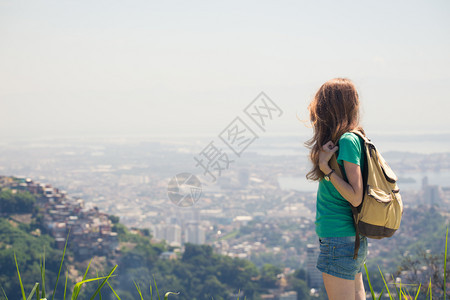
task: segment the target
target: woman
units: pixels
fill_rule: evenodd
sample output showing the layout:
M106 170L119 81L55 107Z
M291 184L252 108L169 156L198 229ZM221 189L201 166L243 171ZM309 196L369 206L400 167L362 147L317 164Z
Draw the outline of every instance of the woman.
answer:
M316 208L316 232L319 238L320 246L320 252L316 267L322 272L324 283L329 299L365 299L365 292L362 277L362 269L367 253L367 239L362 236L357 259L353 259L355 239L355 230L351 206L357 207L361 203L363 195L363 182L362 178L364 162L363 141L351 131L356 130L363 131L359 124L359 101L358 94L354 85L350 80L343 78L335 78L323 84L308 107L310 114L310 120L313 126L314 135L306 144L310 149L310 158L313 164L312 170L307 174L307 179L319 181ZM344 178L340 177L330 166L330 161L335 153Z

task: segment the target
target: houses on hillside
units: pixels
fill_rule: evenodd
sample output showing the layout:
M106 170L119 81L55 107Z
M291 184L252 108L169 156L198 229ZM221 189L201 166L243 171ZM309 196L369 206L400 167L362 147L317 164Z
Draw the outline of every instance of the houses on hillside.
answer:
M36 197L38 207L43 216L42 224L49 234L54 237L58 248L63 249L68 235L69 235L69 244L76 244L76 247L71 248L77 256L89 258L94 255L107 256L114 255L118 245L118 240L117 233L112 231L112 223L109 219L108 215L99 211L97 207L90 208L86 208L82 199L74 199L68 196L66 192L62 191L47 184L36 182L28 178L20 178L0 176L0 187L4 188L8 188L13 191L28 191Z

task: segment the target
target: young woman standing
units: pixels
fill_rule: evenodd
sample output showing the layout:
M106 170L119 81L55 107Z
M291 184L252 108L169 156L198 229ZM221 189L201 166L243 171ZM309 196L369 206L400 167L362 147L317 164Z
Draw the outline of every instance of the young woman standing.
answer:
M312 170L307 174L307 178L319 182L316 207L316 232L319 238L320 246L320 253L317 263L317 268L322 272L324 283L329 299L334 300L365 299L365 292L362 277L362 268L367 255L367 239L361 235L360 246L357 259L353 259L355 240L355 230L351 206L357 207L361 203L363 195L363 181L362 177L365 157L362 139L351 131L356 130L363 131L359 124L359 101L358 94L354 85L350 80L343 78L335 78L323 84L308 107L314 132L313 136L306 144L310 149L310 158L313 164ZM336 171L330 167L330 161L336 153L337 161L343 171L343 178L337 175Z

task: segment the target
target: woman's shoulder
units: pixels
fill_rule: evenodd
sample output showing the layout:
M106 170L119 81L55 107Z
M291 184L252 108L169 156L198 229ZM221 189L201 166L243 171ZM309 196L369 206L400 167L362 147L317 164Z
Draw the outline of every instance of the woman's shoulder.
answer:
M363 142L362 138L355 133L353 132L345 132L340 138L338 144L341 148L353 148L358 149L359 152L362 148Z
M346 132L341 136L339 140L340 142L343 141L357 143L359 143L359 137L356 133L352 132Z
M343 161L347 161L361 166L361 157L363 141L361 139L356 133L350 132L345 132L341 137L339 141L339 146L338 162L343 166Z

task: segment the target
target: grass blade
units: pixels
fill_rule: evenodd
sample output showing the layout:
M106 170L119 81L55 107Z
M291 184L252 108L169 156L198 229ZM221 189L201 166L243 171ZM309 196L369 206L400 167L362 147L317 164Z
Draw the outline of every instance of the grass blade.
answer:
M16 256L14 251L14 257L17 270L19 281L21 289L21 293L22 293L23 300L26 300L26 298L23 285L21 278L19 269Z
M66 270L65 277L65 282L64 293L63 300L66 300L67 282L68 280L68 270Z
M99 290L99 300L102 300L101 290ZM97 286L99 286L99 282L97 280ZM97 270L97 277L99 277L98 272Z
M69 237L70 231L70 227L69 229L65 243L65 244L61 261L58 273L56 280L54 289L52 295L52 300L54 299L54 295L55 295L58 282L64 259L66 250Z
M407 290L406 289L407 294L405 293L403 293L405 299L408 300L412 299L412 296L411 296L409 291Z
M36 292L36 300L40 300L39 294L40 292L39 291L39 287L38 285Z
M155 278L153 276L156 291L157 292L158 300L160 300L160 297L158 289Z
M385 287L383 287L378 299L379 300L381 300L382 294L383 296L384 288Z
M150 281L150 286L149 290L150 288L150 293L151 299L149 300L153 300L153 294L152 285Z
M421 285L420 283L415 297L414 300L417 300L421 287Z
M87 276L89 268L90 268L90 265L92 261L92 259L91 259L86 270L82 280L85 280Z
M431 278L430 278L428 290L427 295L429 294L430 296L430 300L432 299L432 291Z
M373 300L376 300L374 291L372 286L371 283L368 270L366 265L364 262L364 266L365 270L368 283L372 297Z
M105 277L95 278L83 280L75 284L74 288L73 289L72 300L76 300L78 296L79 292L81 288L81 285L88 282L91 282L107 278L107 276Z
M391 276L394 283L394 285L396 292L397 295L399 300L401 300L402 293L401 286L401 281L400 283L400 287L398 287L394 277L392 274Z
M86 278L90 267L90 265L92 261L92 258L89 262L89 263L82 279L83 282ZM75 296L75 300L78 297L80 290L81 289L78 289L76 294Z
M143 300L143 298L139 284L138 284L134 281L133 281L138 292L141 300Z
M112 275L117 267L117 265L115 265L111 270L108 275L107 275L103 281L92 296L91 296L90 300L93 300L98 293L99 293L101 289L107 281Z
M181 293L179 292L166 292L165 297L164 295L164 300L168 300L168 296L171 294L178 295Z
M443 284L444 290L444 300L446 300L446 274L447 274L446 270L447 260L447 252L448 232L448 228L447 226L446 237L445 245L444 260L444 286Z
M3 294L4 298L7 300L8 300L8 298L3 288L4 287L1 287Z
M406 300L410 300L413 299L413 298L408 290L405 291L407 292L403 291L403 295Z
M45 246L44 248L44 252L43 259L41 267L41 281L42 285L41 298L46 298L45 287Z
M117 294L108 281L106 282L114 294L118 300L122 300L121 299Z
M384 283L387 291L389 295L390 299L392 299L392 295L390 293L388 286L386 282L383 274L380 268L379 269L379 265L378 268Z
M27 300L31 300L36 291L37 287L38 289L39 283L35 283L35 284L28 297L27 296Z

